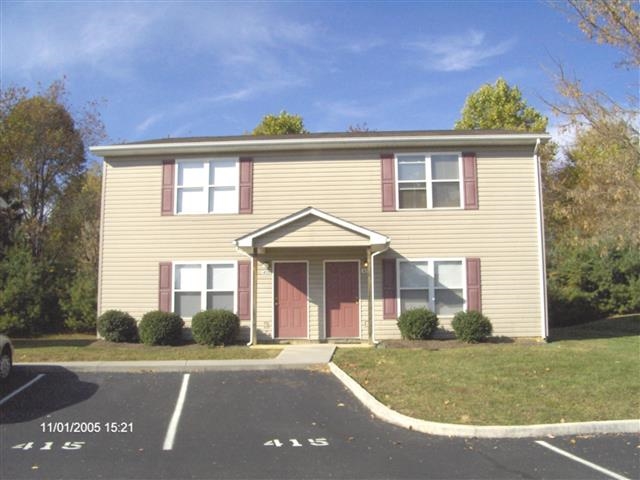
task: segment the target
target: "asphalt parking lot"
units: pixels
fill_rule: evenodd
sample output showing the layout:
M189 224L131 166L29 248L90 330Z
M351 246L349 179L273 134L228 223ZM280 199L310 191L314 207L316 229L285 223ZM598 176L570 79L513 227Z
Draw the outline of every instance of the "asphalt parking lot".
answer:
M329 372L315 370L299 370L181 373L75 373L63 369L45 374L18 368L10 382L0 390L0 479L41 478L280 478L560 478L565 479L640 478L640 440L634 435L487 440L430 436L398 428L375 419Z

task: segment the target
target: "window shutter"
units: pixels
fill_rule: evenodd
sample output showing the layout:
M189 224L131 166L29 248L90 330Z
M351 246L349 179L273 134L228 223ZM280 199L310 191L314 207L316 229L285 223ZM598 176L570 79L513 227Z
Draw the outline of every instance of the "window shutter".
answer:
M475 153L468 152L462 154L463 168L464 193L465 203L465 209L478 209L478 199L477 176L477 162Z
M481 281L480 258L466 258L467 294L467 310L473 310L480 311L482 310L481 297Z
M251 261L238 261L238 275L237 279L238 283L237 288L238 302L237 309L239 320L250 320L251 316Z
M172 274L172 262L160 262L159 267L159 310L166 312L171 312Z
M383 319L395 319L397 316L397 303L396 299L397 293L396 268L396 259L383 259L382 263L383 289Z
M161 203L161 215L165 216L168 215L173 215L174 209L173 202L174 204L174 186L175 164L175 160L163 160L162 180Z
M239 214L252 214L252 205L253 195L252 191L253 187L253 159L249 157L240 157L239 162Z
M395 198L395 163L393 154L381 154L381 177L382 199L382 211L396 211Z

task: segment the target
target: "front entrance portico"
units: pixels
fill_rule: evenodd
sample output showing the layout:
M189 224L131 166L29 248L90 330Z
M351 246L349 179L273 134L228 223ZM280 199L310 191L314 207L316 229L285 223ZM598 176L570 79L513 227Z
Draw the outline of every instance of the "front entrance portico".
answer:
M387 249L391 239L377 233L310 207L235 240L235 245L252 259L253 282L251 330L251 343L277 341L305 340L313 342L344 340L371 341L372 310L373 299L371 256Z

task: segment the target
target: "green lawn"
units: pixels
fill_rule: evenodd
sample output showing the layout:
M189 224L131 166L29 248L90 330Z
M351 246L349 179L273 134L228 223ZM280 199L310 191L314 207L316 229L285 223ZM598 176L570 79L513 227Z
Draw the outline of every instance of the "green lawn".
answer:
M210 360L237 359L256 359L275 358L280 352L281 348L253 349L245 346L207 347L191 343L179 346L148 346L141 344L111 343L96 339L95 335L72 334L68 335L51 335L35 338L22 339L18 338L12 339L15 347L15 355L14 362L48 362L81 361L136 360Z
M559 339L547 344L491 343L433 350L409 348L397 349L338 349L333 361L355 379L380 401L392 408L410 416L438 422L483 425L509 425L640 418L640 315L598 321L580 326L560 329L551 332L551 337Z

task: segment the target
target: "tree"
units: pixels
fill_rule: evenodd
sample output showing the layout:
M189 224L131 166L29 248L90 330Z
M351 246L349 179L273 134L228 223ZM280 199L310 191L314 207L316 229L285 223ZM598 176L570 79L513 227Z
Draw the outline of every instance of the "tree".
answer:
M268 114L264 116L262 120L254 129L252 133L254 135L273 135L296 134L300 134L309 133L304 127L303 119L300 115L290 114L283 110L278 115Z
M561 7L577 22L579 27L590 40L594 39L599 43L607 44L622 49L627 57L618 64L630 68L640 66L640 15L637 8L639 2L626 0L567 0L567 3L557 5L568 5L571 10Z
M101 187L101 172L98 164L94 164L69 190L52 215L53 226L50 237L50 250L64 252L64 258L58 258L59 262L64 264L70 278L63 289L59 292L61 308L66 317L65 325L73 331L90 331L96 328L96 309L99 242Z
M354 133L367 132L371 131L369 127L368 126L367 122L363 122L362 124L358 123L354 124L348 126L347 131L350 133Z
M566 152L566 160L552 177L554 193L548 200L547 217L555 240L571 244L602 242L623 244L629 242L640 246L640 230L637 223L640 218L640 154L629 145L639 140L624 122L619 121L602 128L608 135L595 128L586 128L579 132L573 145Z
M576 133L575 141L564 152L566 158L551 169L545 188L545 215L547 235L549 307L552 322L557 325L582 322L605 315L636 311L640 303L640 232L637 225L640 214L640 155L638 128L638 100L635 94L630 97L627 105L616 102L604 91L589 92L584 90L580 81L566 76L560 64L554 81L561 100L548 103L564 122L561 126ZM589 38L619 48L625 57L617 66L636 68L640 63L640 20L636 2L621 0L569 0L563 8Z
M21 331L29 334L60 328L64 321L63 303L71 304L95 305L100 180L98 175L86 172L86 144L103 138L104 128L93 103L77 113L67 104L64 81L59 81L32 96L25 88L10 88L0 91L0 223L2 229L0 251L0 330ZM66 315L72 317L71 308L65 308Z
M102 124L91 125L96 116L76 122L64 102L66 93L63 82L54 82L47 90L29 98L25 90L12 89L3 95L3 112L0 118L0 163L13 191L22 207L22 227L35 256L40 256L45 241L48 218L53 208L73 179L82 175L85 167L85 137L100 134Z
M482 86L475 92L469 95L461 112L461 118L455 124L455 129L500 129L524 131L543 132L547 126L548 119L542 115L533 108L528 106L518 87L510 87L504 79L498 78L494 85L486 84Z
M22 216L22 206L19 202L15 200L16 194L11 190L0 190L0 261L4 258L6 250L15 243L16 235Z
M637 228L637 220L640 216L640 154L638 124L639 117L637 96L631 96L627 105L618 103L603 91L586 92L578 79L567 77L562 66L558 64L558 73L555 78L556 89L560 95L560 100L548 103L563 122L561 127L577 132L574 144L565 149L566 161L557 168L549 186L553 193L547 202L552 234L574 245L581 243L616 242L620 244L630 241L633 245L640 246L640 234ZM590 39L618 47L623 51L625 58L618 66L640 66L640 20L636 6L631 2L620 0L571 0L569 14Z

